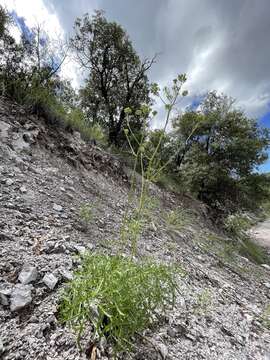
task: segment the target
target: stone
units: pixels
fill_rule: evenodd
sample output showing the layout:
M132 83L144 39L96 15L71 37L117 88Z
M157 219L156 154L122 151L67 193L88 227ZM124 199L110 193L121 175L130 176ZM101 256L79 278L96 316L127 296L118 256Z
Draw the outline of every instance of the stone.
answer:
M36 280L38 275L38 272L36 268L35 267L28 264L25 264L23 267L23 268L19 275L18 280L23 284L28 284Z
M64 279L69 281L73 279L73 274L68 270L64 269L60 269L59 271L62 276Z
M28 305L32 302L31 289L30 285L17 284L14 290L12 291L11 296L11 301L10 308L11 312L20 310Z
M261 264L261 266L268 270L270 270L270 266L267 264Z
M86 252L86 248L84 246L75 244L74 243L73 247L80 255L84 254Z
M60 205L54 203L53 205L53 209L58 212L62 212L63 211L63 207Z
M6 185L9 186L10 186L15 182L11 179L7 179L6 181Z
M4 345L2 340L1 339L0 337L0 353L1 355L4 351Z
M47 273L43 278L43 280L42 280L45 284L50 290L53 290L56 285L58 281L58 279L51 273Z
M164 360L167 358L168 354L168 349L166 345L161 343L159 343L158 346L159 350L161 355Z
M177 335L177 331L174 329L170 327L167 329L167 332L168 336L173 337L171 338L175 338Z
M26 193L27 191L26 187L25 186L21 186L20 189L21 194L22 193Z
M270 289L270 282L267 282L265 283L262 284L269 289Z
M0 303L4 306L8 306L9 304L9 298L11 294L12 291L11 288L6 288L8 289L0 289Z

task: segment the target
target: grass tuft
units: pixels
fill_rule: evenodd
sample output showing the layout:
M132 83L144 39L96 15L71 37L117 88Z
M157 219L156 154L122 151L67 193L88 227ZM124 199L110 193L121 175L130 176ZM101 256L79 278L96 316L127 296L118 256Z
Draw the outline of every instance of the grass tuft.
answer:
M60 316L63 322L67 323L76 332L78 343L91 323L95 332L95 337L99 339L105 336L117 351L132 348L131 341L133 336L150 325L155 319L156 311L161 310L174 305L176 293L178 289L176 279L181 272L174 267L155 263L149 261L137 262L128 257L86 254L83 258L82 266L64 292L60 308Z

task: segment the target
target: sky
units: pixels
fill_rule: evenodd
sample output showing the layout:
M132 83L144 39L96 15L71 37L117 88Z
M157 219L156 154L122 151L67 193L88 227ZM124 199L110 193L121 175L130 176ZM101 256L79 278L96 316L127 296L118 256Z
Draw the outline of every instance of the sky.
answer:
M270 25L270 0L118 0L0 0L0 4L5 5L9 11L15 11L17 15L24 18L27 26L31 27L38 23L42 23L51 36L64 39L69 37L72 33L74 20L86 13L92 14L95 9L103 9L109 19L119 22L128 32L135 48L142 58L151 57L155 54L159 54L157 61L152 68L149 75L151 80L163 85L168 84L178 73L186 73L188 78L186 86L190 95L186 101L192 102L203 95L208 91L214 89L225 93L237 99L237 105L245 110L248 116L258 118L260 124L270 127L270 49L269 45ZM71 59L65 65L62 71L62 75L70 79L75 87L79 87L83 76L81 71ZM270 160L261 169L265 171L270 171Z

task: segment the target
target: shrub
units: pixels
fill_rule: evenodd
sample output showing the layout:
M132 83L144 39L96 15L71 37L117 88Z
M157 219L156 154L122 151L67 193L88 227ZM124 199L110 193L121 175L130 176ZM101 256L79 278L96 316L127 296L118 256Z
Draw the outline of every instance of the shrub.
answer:
M181 208L176 208L178 209L172 210L166 214L165 219L167 225L177 230L179 230L190 223L192 219L192 215L188 213L188 212Z
M87 141L91 140L95 140L99 142L103 142L107 139L105 139L105 135L102 128L99 124L89 124L85 119L84 113L79 109L77 108L73 108L67 117L66 124L71 127L71 128L80 132L82 136L83 139Z
M262 324L265 328L270 330L270 304L268 304L265 309L261 315L259 320L260 320Z
M177 289L176 276L180 271L176 271L175 267L158 264L149 261L137 262L128 257L88 254L84 256L82 266L64 292L60 310L62 320L70 325L76 333L79 342L91 322L95 332L95 336L99 339L105 335L117 350L131 348L131 338L149 325L155 320L155 312L174 304Z
M243 214L239 213L234 214L230 215L225 219L224 223L224 227L225 229L229 234L238 238L242 238L246 236L246 231L250 228L251 224L251 222L249 218Z
M87 203L81 206L79 211L79 215L82 221L86 223L87 224L91 223L90 222L93 218L93 205Z
M235 245L236 250L242 255L259 264L265 263L269 263L269 257L264 249L259 245L253 242L247 231L252 225L252 221L248 217L243 214L238 213L238 214L229 215L226 219L224 223L225 230L236 240Z
M252 239L247 236L240 242L239 247L239 253L253 261L259 264L268 263L270 263L270 260L265 249L259 245L252 241Z

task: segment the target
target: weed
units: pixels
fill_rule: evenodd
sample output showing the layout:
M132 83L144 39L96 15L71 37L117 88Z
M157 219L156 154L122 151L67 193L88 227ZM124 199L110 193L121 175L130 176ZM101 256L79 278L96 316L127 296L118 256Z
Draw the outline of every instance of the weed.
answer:
M246 236L238 245L238 250L241 255L245 256L251 260L258 264L261 264L266 263L266 264L270 263L270 261L269 256L264 248L252 241L251 237Z
M165 216L165 220L168 226L169 226L177 230L179 230L190 223L191 219L191 215L185 210L181 208L177 208L176 210L172 210L168 213Z
M251 225L251 221L246 215L239 213L230 215L225 219L224 224L225 229L229 234L238 238L242 238L245 234L252 224Z
M200 314L206 314L209 310L212 304L212 295L209 289L205 289L199 294L195 307L195 313Z
M105 142L105 135L100 125L96 123L97 124L92 124L88 123L85 119L85 117L82 111L78 109L73 109L66 117L66 125L80 132L81 135L83 139L87 141L91 140L95 140L102 143Z
M149 261L137 262L125 257L87 254L83 258L82 267L75 275L63 294L60 312L61 319L69 324L76 333L79 342L89 324L93 325L95 332L95 336L99 339L104 336L111 341L116 350L130 348L132 336L148 326L155 318L155 312L162 310L167 306L173 306L177 289L177 275L182 273L174 267L158 264Z
M268 304L263 312L260 317L260 320L263 326L268 329L270 330L270 304Z
M125 109L127 127L124 131L134 159L131 186L128 198L128 203L121 226L119 239L122 246L131 245L131 250L128 257L122 257L119 250L118 256L92 255L86 255L83 259L81 268L63 294L60 310L62 320L70 324L77 334L78 344L90 322L94 328L97 339L106 336L112 343L116 351L123 349L132 348L131 341L134 335L147 327L150 323L156 319L156 313L166 307L174 304L177 289L177 276L180 272L176 267L163 265L146 260L139 262L133 260L138 251L138 241L156 206L154 202L149 200L149 191L150 183L157 179L169 162L160 167L156 159L173 110L180 96L188 93L181 90L186 79L186 75L180 75L173 81L172 89L166 88L164 89L166 116L165 124L157 143L153 148L151 153L146 153L147 131L151 110L146 104L134 112L135 116L141 116L143 124L140 138L133 132L129 124L129 117L132 112L130 108ZM88 207L83 207L81 216L85 221L91 219L91 212ZM139 186L139 196L137 196L136 180L138 167L141 175ZM159 90L155 83L152 92L158 96ZM131 212L130 207L135 203L135 207ZM94 307L98 311L93 311Z
M79 212L79 215L82 221L87 225L93 220L93 205L88 203L81 205Z

